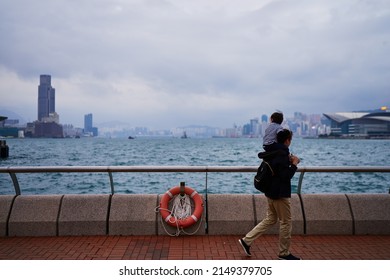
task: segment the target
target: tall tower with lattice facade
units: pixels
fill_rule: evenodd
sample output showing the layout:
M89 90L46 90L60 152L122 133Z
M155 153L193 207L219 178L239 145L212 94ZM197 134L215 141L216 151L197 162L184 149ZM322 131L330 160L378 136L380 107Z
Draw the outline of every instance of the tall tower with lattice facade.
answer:
M49 75L40 75L40 83L38 87L38 121L43 121L45 117L46 119L51 114L55 113L55 89L52 87L51 82L51 76Z

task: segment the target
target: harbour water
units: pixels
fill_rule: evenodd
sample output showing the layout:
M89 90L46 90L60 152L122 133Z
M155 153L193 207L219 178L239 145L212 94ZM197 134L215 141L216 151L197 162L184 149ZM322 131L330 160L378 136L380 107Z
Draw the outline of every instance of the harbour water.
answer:
M152 138L120 139L88 138L74 139L7 139L9 150L9 158L0 160L0 167L17 166L136 166L142 165L157 166L258 166L259 161L257 154L261 149L261 139L238 138L234 139L214 138L208 139ZM302 159L300 166L390 166L390 140L316 139L306 139L294 138L290 150ZM33 174L17 174L22 194L91 194L110 193L110 181L107 173L35 173ZM304 179L301 193L388 193L390 186L390 173L365 173L352 172L348 173L306 173ZM113 173L115 193L162 193L183 181L201 193L205 191L206 183L206 173L186 173ZM257 193L253 186L253 173L207 173L207 187L209 193ZM13 185L9 174L0 174L0 194L14 194ZM294 193L298 183L299 173L292 180Z

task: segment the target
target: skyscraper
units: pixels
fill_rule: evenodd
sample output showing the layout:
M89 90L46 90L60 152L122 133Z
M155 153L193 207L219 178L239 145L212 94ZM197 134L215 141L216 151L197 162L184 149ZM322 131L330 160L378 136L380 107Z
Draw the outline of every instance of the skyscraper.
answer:
M63 138L63 130L62 125L59 124L59 115L55 111L55 89L51 85L51 75L40 75L40 83L38 87L38 121L34 122L34 127L32 135L34 137L40 137Z
M84 115L84 131L87 132L92 132L93 122L93 116L91 113L89 114Z
M38 121L43 121L43 118L48 117L49 117L49 114L55 113L55 90L51 85L51 76L49 75L40 75L40 83L38 87Z
M93 127L93 117L92 113L90 113L85 115L84 116L84 133L87 135L94 136L98 136L98 129L97 127Z

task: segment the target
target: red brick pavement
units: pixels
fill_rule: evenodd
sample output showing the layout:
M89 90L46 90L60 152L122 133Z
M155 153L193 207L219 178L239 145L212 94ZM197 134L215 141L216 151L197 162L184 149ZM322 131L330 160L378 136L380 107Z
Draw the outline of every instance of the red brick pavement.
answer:
M277 259L278 237L274 235L265 235L256 240L251 249L252 258L245 256L238 242L239 236L230 235L226 236L181 236L177 237L161 236L90 236L68 237L0 237L0 260L31 260L35 259L42 260L91 260L95 259L120 260L126 259L137 260L210 260ZM292 238L291 252L296 255L306 260L390 260L390 236L312 236L299 235Z

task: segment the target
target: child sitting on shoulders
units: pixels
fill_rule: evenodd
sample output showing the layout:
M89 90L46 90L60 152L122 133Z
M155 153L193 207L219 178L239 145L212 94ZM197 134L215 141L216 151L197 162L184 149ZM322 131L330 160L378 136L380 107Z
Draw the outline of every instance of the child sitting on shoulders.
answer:
M284 129L281 125L283 121L283 113L281 112L275 112L271 115L270 120L271 122L267 128L266 128L264 137L263 138L263 147L266 152L272 151L278 149L277 138L277 133L282 130Z

